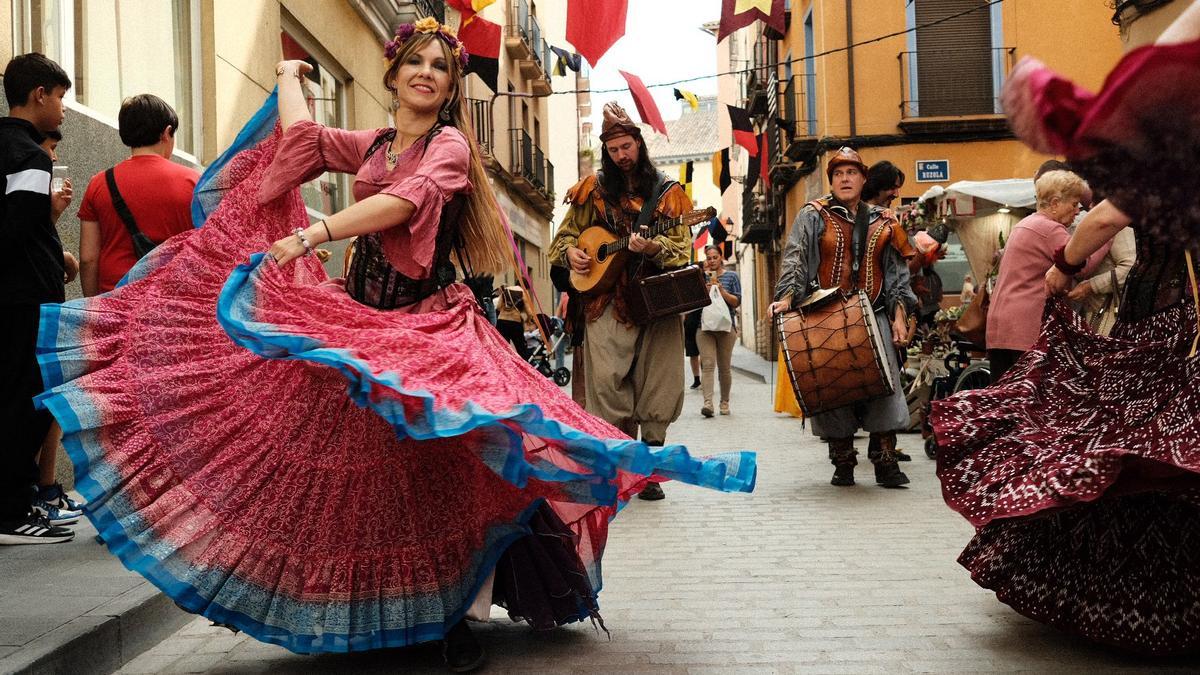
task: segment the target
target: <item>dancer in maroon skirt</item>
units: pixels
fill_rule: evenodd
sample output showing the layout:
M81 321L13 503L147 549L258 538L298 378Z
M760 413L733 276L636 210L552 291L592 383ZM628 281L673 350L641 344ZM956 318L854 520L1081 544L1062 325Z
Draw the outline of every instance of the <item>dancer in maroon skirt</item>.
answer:
M1149 654L1169 654L1200 648L1200 360L1193 357L1197 327L1194 266L1185 250L1193 246L1200 221L1200 2L1191 2L1156 43L1131 51L1110 75L1099 95L1082 91L1032 60L1019 63L1005 91L1005 108L1017 133L1038 151L1065 155L1108 199L1088 215L1047 276L1048 292L1062 294L1086 257L1127 224L1137 230L1138 260L1128 279L1117 325L1109 338L1094 335L1060 299L1049 302L1040 339L994 387L966 392L934 405L932 420L939 444L938 471L947 503L977 527L977 533L958 560L978 583L1023 614L1099 642Z

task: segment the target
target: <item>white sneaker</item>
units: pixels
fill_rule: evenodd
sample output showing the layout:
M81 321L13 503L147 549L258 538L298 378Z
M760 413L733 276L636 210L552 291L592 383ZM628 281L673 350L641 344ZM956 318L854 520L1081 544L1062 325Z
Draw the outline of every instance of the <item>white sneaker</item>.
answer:
M36 513L45 517L51 525L56 526L72 525L78 522L82 515L81 511L67 509L59 506L52 502L48 502L43 500L36 500L33 504L33 509Z
M74 532L67 528L52 525L44 515L35 513L20 521L0 524L0 545L47 544L68 542L74 538Z

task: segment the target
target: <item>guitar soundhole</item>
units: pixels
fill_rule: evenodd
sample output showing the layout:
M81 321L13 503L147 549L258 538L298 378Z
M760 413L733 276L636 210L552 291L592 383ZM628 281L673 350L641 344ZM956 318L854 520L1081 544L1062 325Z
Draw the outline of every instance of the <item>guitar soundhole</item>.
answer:
M597 249L596 260L599 262L604 262L608 256L608 252L607 245L602 245Z

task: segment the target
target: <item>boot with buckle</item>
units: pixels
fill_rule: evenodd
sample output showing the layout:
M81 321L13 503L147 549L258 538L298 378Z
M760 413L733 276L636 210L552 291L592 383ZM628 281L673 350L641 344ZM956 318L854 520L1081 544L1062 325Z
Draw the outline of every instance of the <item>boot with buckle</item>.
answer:
M856 453L853 446L853 437L848 438L830 438L828 442L831 458L831 462L835 467L835 471L831 480L831 485L838 486L851 486L855 484L853 473L856 465Z
M873 440L878 438L880 449L879 457L874 462L876 483L886 488L897 488L910 483L909 478L899 469L896 445L896 432L875 432L871 434Z

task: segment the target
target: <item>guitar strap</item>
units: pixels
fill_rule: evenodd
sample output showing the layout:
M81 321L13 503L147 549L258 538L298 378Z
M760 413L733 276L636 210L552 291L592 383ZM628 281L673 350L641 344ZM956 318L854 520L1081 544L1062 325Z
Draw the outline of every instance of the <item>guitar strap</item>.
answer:
M610 229L617 235L631 234L642 226L648 224L652 218L653 214L662 195L672 182L664 173L658 172L655 185L651 192L652 198L645 200L639 215L629 233L623 233L614 215L623 211L619 204L614 202L612 196L601 190L603 200L607 206L606 219ZM603 186L603 172L598 177L598 183Z
M663 188L668 179L662 172L659 172L657 178L655 186L651 193L652 197L645 200L634 227L634 231L649 223L657 206L658 202L661 198Z

